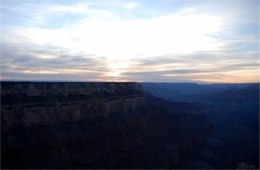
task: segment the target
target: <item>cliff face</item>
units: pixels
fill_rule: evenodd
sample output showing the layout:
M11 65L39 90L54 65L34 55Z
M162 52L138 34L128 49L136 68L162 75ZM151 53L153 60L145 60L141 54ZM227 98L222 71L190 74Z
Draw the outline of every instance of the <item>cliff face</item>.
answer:
M118 112L122 113L127 113L143 107L145 103L142 88L139 84L135 83L94 83L72 82L65 83L59 82L46 82L42 83L32 82L1 82L1 106L2 130L6 130L17 126L30 127L36 125L48 125L63 122L74 122L92 116L106 116L112 113Z
M178 104L167 101L144 94L140 85L136 83L79 83L21 82L2 82L1 87L1 162L3 168L15 168L38 169L47 168L56 169L61 168L78 169L94 168L109 169L107 168L118 169L130 168L134 169L175 168L193 152L196 144L203 140L210 130L210 124L202 115L197 113L192 105L186 104ZM181 108L177 109L176 104Z

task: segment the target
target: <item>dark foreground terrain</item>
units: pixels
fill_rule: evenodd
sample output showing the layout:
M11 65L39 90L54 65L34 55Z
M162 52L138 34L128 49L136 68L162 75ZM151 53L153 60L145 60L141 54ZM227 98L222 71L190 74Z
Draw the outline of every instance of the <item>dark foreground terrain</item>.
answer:
M2 168L107 168L183 168L187 167L202 168L210 168L212 167L202 160L190 162L188 161L212 130L212 126L196 105L185 103L176 103L163 100L144 93L140 84L134 83L71 83L1 82L1 89L1 163Z
M61 168L65 169L88 168L152 168L204 169L217 168L259 168L259 131L258 127L259 111L258 105L259 99L259 88L258 84L232 86L228 85L206 85L200 86L196 84L163 84L145 83L141 85L136 83L101 83L65 82L1 82L1 168Z
M197 159L202 160L215 168L226 168L230 169L239 168L259 168L259 90L259 83L243 84L206 84L184 83L142 83L144 90L154 95L176 103L177 102L181 103L186 102L199 107L202 114L208 118L212 123L213 127L211 133L203 143L201 146L199 153L194 154L191 160L195 160Z

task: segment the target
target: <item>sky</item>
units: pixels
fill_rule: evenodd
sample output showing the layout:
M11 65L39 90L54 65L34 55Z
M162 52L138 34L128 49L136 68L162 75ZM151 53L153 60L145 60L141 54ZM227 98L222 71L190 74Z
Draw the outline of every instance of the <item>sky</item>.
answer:
M260 74L259 46L260 42L259 23L260 15L259 11L260 1L255 0L132 0L38 0L0 0L1 59L0 80L75 81L126 81L149 82L187 82L210 83L236 83L259 82Z

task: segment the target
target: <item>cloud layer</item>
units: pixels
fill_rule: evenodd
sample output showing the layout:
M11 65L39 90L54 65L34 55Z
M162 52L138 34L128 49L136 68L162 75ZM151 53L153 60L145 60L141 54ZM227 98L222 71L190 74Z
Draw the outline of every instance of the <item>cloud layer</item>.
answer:
M246 4L244 0L214 1L209 4L204 1L155 1L151 3L147 1L130 2L116 0L112 1L45 1L39 4L32 1L25 1L16 3L12 1L2 1L1 8L2 31L1 38L1 79L18 80L53 80L96 81L156 81L177 82L181 81L194 82L252 82L259 81L259 18L257 14L259 1L249 0Z

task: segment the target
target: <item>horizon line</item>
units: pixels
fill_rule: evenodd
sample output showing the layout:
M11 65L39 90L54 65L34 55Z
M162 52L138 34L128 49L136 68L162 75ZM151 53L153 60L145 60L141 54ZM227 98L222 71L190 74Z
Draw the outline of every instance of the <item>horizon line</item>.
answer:
M70 83L68 82L77 83L152 83L157 84L161 83L170 84L260 84L260 80L259 82L225 82L191 82L187 81L179 82L169 82L163 81L159 82L147 81L90 81L82 80L84 81L74 80L0 80L0 84L2 82L36 82L40 83L49 82L53 83L57 82L62 83Z

